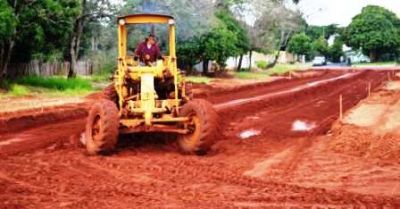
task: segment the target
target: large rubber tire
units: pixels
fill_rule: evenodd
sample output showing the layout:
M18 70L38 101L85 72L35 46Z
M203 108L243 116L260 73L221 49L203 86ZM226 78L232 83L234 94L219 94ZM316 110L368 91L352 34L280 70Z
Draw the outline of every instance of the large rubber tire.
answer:
M85 135L86 143L86 150L89 155L106 154L110 152L114 149L118 139L119 129L119 119L118 110L115 104L111 101L103 99L95 103L91 108L87 119Z
M192 121L188 124L188 128L192 130L190 134L180 135L178 137L178 143L180 148L184 153L191 154L195 154L202 155L207 153L211 148L214 143L218 140L219 134L218 120L218 115L211 104L205 100L201 99L196 99L190 101L184 105L180 111L180 117L190 117Z
M115 88L114 83L109 84L107 87L104 88L102 94L103 92L103 97L108 100L115 102L117 102L117 100L118 96Z

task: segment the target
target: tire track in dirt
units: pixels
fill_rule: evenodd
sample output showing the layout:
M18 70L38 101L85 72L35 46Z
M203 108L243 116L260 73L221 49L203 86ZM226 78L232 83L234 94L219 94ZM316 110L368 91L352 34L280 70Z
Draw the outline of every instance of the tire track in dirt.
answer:
M203 94L197 95L197 97L206 99L212 103L217 104L222 103L240 98L248 98L280 91L319 80L323 80L332 78L337 77L349 72L351 71L311 71L316 75L312 76L306 77L301 77L287 78L287 77L266 83L261 83L252 85L248 85L243 87L237 87L221 91L214 89L209 90L210 92Z
M37 121L34 116L30 116L30 121L36 121L35 127L23 132L25 134L16 135L13 133L7 133L0 135L0 141L13 141L18 143L9 144L9 146L0 146L0 156L5 155L14 154L19 152L32 150L44 147L52 142L63 140L73 140L77 141L80 137L80 134L83 130L84 124L86 119L82 118L71 120L66 119L72 115L68 111L64 114L60 114L60 117L53 116L55 110L52 110L50 119L44 121L53 121L54 118L63 118L64 122L53 125L53 124L41 126L40 117ZM279 80L271 83L252 85L243 88L244 92L240 91L235 93L235 90L229 90L230 94L223 94L219 93L215 95L208 95L207 99L213 102L220 101L224 99L228 100L234 98L233 96L254 95L258 95L270 92L272 94L301 84L305 84L311 81L328 79L328 80L347 73L347 71L343 72L337 71L330 72L328 71L318 72L316 77L310 77L287 80ZM39 135L49 134L47 137L40 137L47 140L34 140L34 138L39 138ZM73 114L70 119L74 119L80 115L83 110L79 109L79 114ZM21 124L16 127L25 127L25 125ZM28 144L26 148L21 144ZM29 143L22 142L26 139ZM251 91L255 89L256 87L257 91ZM60 111L64 111L63 107ZM18 122L18 118L14 121ZM87 104L83 106L89 106ZM45 119L46 115L43 116Z
M16 180L32 185L39 185L39 189L34 188L27 194L20 191L25 191L25 187L0 178L0 189L4 188L5 193L0 195L0 200L8 200L0 203L0 208L16 206L35 208L191 208L230 208L234 207L249 208L356 208L400 208L400 196L362 195L343 191L339 189L331 191L310 186L302 187L270 180L250 177L242 175L242 170L237 168L242 164L248 164L253 161L245 161L238 156L241 144L237 148L235 142L228 142L236 138L235 133L230 133L227 137L231 140L221 143L222 149L227 149L227 153L216 153L212 155L203 157L191 156L183 156L172 150L167 150L161 146L151 145L140 147L124 148L110 157L97 156L93 157L84 156L81 151L69 145L60 145L26 154L3 156L0 160L0 173L4 173L12 181ZM279 103L270 106L266 105L261 110L265 112L279 110L268 115L271 121L277 123L292 114L296 115L293 108L312 107L311 103L315 103L319 98L309 99L314 96L330 99L331 94L324 95L322 91L304 94L293 98L298 99L285 105L293 105L291 109ZM292 155L292 160L299 162L295 157L300 157L302 161L307 157L313 157L306 154L312 147L307 149L299 149L306 143L298 139L290 147L301 150L297 155ZM234 115L240 110L244 114L254 114L254 107L238 107L229 115L225 115L224 120L234 119L237 123L241 118ZM261 123L257 125L265 129L264 135L275 137L276 133L269 133L268 123ZM265 152L258 142L244 142L252 145L261 153ZM51 198L39 192L50 187ZM317 119L325 116L313 114ZM67 134L75 130L62 130ZM285 145L292 143L281 139ZM349 92L358 90L350 87ZM288 163L286 167L295 169ZM223 146L227 143L232 143L231 146ZM351 106L353 102L349 101L347 105ZM76 121L78 125L85 121ZM229 155L233 160L227 161ZM342 87L337 90L341 91L346 87ZM289 156L294 151L290 149ZM266 143L269 147L274 145ZM247 150L247 154L253 154ZM230 161L235 165L229 165ZM296 173L291 172L292 177ZM354 100L360 99L356 96Z
M223 208L235 205L248 206L281 206L285 204L298 207L309 207L317 205L330 206L334 208L357 206L363 206L386 205L395 208L397 203L396 199L358 195L345 192L341 194L327 191L323 189L305 188L261 180L244 176L239 173L220 169L223 164L213 162L209 162L205 159L198 160L194 157L183 158L173 161L166 159L161 155L153 156L153 166L142 165L135 173L150 172L160 180L140 183L134 181L130 173L133 166L129 168L132 160L140 160L142 156L133 156L127 155L122 158L87 157L79 154L79 151L67 149L55 152L37 154L32 156L31 164L25 164L26 168L34 166L37 170L33 173L41 176L34 179L30 176L22 176L15 174L17 178L33 183L40 183L43 188L55 186L56 193L51 192L52 200L41 203L50 206L62 205L66 208L83 208L87 207L106 208L110 206L114 208L123 208L133 204L138 208L152 206L152 208L162 207L165 201L175 203L176 208L197 207L205 208L212 207L217 204ZM72 194L86 194L80 198L70 197L62 197L61 192L68 192ZM21 157L17 159L8 159L23 166L26 159ZM119 204L111 200L114 198L118 199ZM117 170L118 172L107 172L107 170ZM85 188L80 184L85 182ZM18 194L15 199L18 204ZM53 166L56 162L60 166ZM89 202L88 196L92 198ZM142 162L138 161L134 165ZM82 172L87 174L82 176Z
M301 100L293 104L289 103L282 107L272 108L267 107L265 110L266 114L260 113L255 117L262 118L255 122L250 122L247 126L243 127L241 125L242 130L245 129L261 127L262 134L261 135L265 137L271 137L271 135L275 138L293 134L289 131L283 132L283 130L290 130L290 124L298 118L304 118L310 121L317 121L317 127L314 131L308 132L304 132L303 135L307 135L309 136L297 140L290 148L284 148L282 151L276 153L272 156L266 157L266 160L262 159L259 166L256 163L255 167L247 171L248 174L262 176L263 172L260 169L265 171L273 169L265 175L279 176L280 181L284 182L293 177L289 174L296 168L299 163L299 159L303 159L313 143L312 136L326 132L334 120L335 121L338 117L338 105L332 110L327 110L327 109L332 109L332 105L325 108L321 107L318 105L318 100L325 101L330 101L332 97L337 99L341 93L346 97L353 97L352 100L347 100L344 104L345 110L353 106L358 101L366 96L366 91L363 90L364 84L371 81L373 87L377 87L382 80L384 73L379 74L375 73L370 73L367 75L359 78L353 81L346 83L325 95L315 97L314 99L306 97ZM323 117L328 117L324 119L317 115L311 116L311 120L307 114L310 109L320 112L324 112ZM289 123L280 133L270 133L276 126L273 124L279 124L279 127L286 123L283 122ZM283 160L275 162L271 165L271 160L275 160L275 156L279 156L284 154L284 157L278 157ZM269 165L264 169L265 164L265 163ZM236 134L237 130L232 132ZM292 150L288 153L288 149ZM281 178L281 176L285 176L285 178ZM353 93L358 92L357 95ZM261 126L257 124L264 124ZM229 136L236 138L236 136ZM297 110L303 110L300 112ZM251 172L256 171L256 173Z

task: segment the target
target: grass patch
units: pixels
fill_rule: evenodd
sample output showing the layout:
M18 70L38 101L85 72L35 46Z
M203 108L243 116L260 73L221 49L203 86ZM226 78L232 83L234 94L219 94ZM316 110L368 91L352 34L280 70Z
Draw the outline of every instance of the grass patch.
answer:
M35 87L39 87L48 89L61 91L72 90L78 90L76 91L85 90L92 90L92 86L89 80L84 79L80 78L68 79L61 77L46 77L30 76L26 76L28 77L19 78L14 82L21 85L25 85Z
M266 68L268 65L269 64L265 61L258 61L257 60L256 65L259 69L266 69Z
M303 70L311 67L310 65L302 64L277 64L272 68L268 70L267 70L269 75L275 74L278 75L284 74L291 71L298 70Z
M209 84L211 82L212 78L201 76L189 76L185 77L185 79L187 82L198 83L205 84Z
M9 95L14 96L25 96L29 94L30 92L30 91L27 87L20 85L16 84L12 84L10 87L10 89L8 93Z
M4 93L0 94L0 98L9 97L14 97L30 95L45 96L53 97L66 96L78 96L85 95L93 91L93 88L90 80L82 78L67 79L63 77L49 77L27 76L12 81L7 79L5 82L7 84Z
M267 70L259 71L248 71L234 72L234 76L239 79L263 79L267 78L272 75L280 75L289 72L289 71L300 70L306 69L310 67L309 65L295 64L277 64L272 68Z
M97 74L90 76L90 80L93 82L100 83L105 82L109 82L110 80L111 74L107 74L109 73L105 74Z
M240 72L236 72L234 73L234 77L240 79L265 79L269 77L269 73L268 75L267 71L253 72L246 71L242 71Z
M391 62L382 62L366 63L360 63L352 65L354 67L377 67L381 66L383 67L388 66L386 67L394 66L398 65L398 63L394 61L389 61Z

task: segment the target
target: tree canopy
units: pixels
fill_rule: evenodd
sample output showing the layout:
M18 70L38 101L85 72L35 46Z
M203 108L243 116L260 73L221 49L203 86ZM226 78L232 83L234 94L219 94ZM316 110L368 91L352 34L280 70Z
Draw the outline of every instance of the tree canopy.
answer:
M362 9L362 13L354 17L350 25L346 28L344 40L347 45L357 49L361 48L364 53L370 56L372 61L376 61L380 59L382 54L389 53L398 53L398 49L400 46L400 19L392 12L382 7L376 6L368 6Z
M0 58L0 77L3 77L6 72L7 67L10 61L17 62L26 62L35 58L39 58L45 61L54 58L62 59L66 48L68 45L69 33L72 29L72 25L73 17L76 13L80 2L68 0L25 1L16 1L9 0L0 2L0 45L1 49Z
M244 27L239 21L235 19L232 13L224 8L220 8L215 14L218 21L211 29L211 31L191 39L178 42L178 59L185 67L183 68L190 68L198 61L202 60L205 64L203 71L207 73L208 60L215 60L220 66L224 66L227 59L232 56L237 56L248 51L249 47L249 39Z
M321 55L326 57L328 55L329 49L328 43L324 36L322 36L312 42L312 48L314 52L318 55Z
M230 57L242 56L250 50L256 50L264 52L274 52L285 47L289 38L298 28L299 15L285 7L283 0L208 0L201 1L193 0L167 0L163 1L151 0L128 0L118 3L107 0L46 0L42 1L32 0L2 0L0 4L0 78L7 72L8 63L19 63L34 60L44 61L65 60L71 63L68 77L74 77L76 73L75 67L78 59L85 57L111 55L116 56L116 37L115 16L135 13L165 13L177 17L177 50L180 66L186 69L202 61L208 62L210 60L216 61L220 66L224 66L226 61ZM148 33L148 29L138 28L129 31L137 40L131 41L132 48L141 37L139 33ZM255 25L249 25L240 14L251 13L257 17ZM157 31L161 37L165 36L164 31Z
M295 54L300 55L309 55L312 49L311 38L304 33L297 33L299 34L295 34L290 40L287 47L288 51Z

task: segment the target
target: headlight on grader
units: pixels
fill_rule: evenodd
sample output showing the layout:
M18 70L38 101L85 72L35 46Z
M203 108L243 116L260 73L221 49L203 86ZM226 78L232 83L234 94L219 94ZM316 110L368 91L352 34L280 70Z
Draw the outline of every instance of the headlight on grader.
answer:
M119 19L118 23L119 21L119 25L123 26L124 24L125 26L126 21L125 23L125 19Z

